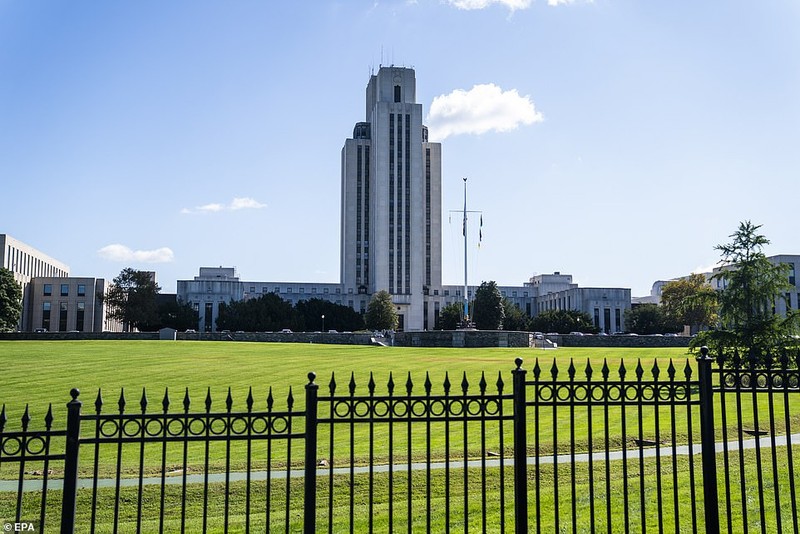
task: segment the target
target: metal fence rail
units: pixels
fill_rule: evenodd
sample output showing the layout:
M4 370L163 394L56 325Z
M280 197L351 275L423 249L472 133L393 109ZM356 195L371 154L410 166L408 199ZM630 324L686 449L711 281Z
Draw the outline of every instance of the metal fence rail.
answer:
M705 349L697 360L696 378L689 361L666 366L637 364L633 370L606 362L597 370L588 362L566 366L536 361L529 372L518 357L509 389L500 373L491 383L484 375L471 384L466 375L434 385L427 375L420 385L409 376L378 385L371 375L367 384L357 384L354 375L341 387L333 375L323 387L310 372L302 401L297 403L291 391L278 409L271 390L265 403L248 394L244 410L235 410L230 390L221 408L207 393L198 410L186 390L176 404L166 392L153 404L144 391L131 403L122 391L110 408L98 391L92 410L85 410L77 390L71 390L66 429L54 429L52 410L48 410L42 430L33 430L27 408L18 426L8 425L5 407L0 414L0 469L0 504L0 520L24 521L37 516L42 531L99 530L157 532L234 531L543 532L694 531L717 532L798 532L796 482L792 427L798 425L800 374L784 357L774 368L757 369L711 358Z

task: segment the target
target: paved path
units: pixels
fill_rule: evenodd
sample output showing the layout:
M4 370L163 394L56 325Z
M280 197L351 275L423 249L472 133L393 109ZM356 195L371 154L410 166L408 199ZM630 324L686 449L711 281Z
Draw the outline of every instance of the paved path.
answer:
M700 444L694 444L691 448L687 445L675 447L654 447L627 449L626 453L629 460L637 459L641 456L651 458L658 454L663 457L698 455L701 451ZM570 454L554 456L539 456L539 465L566 464L573 462ZM371 472L378 473L395 472L408 472L409 464L395 464L391 465L374 465ZM772 448L772 437L764 437L757 439L743 440L741 449L755 449L757 440L762 448ZM273 479L285 479L289 477L303 477L305 472L301 469L273 471L269 476ZM25 480L23 486L23 491L40 491L42 487L42 480ZM18 491L18 481L0 480L0 491ZM180 473L164 477L164 485L179 485L183 483L183 477ZM186 476L186 484L203 484L204 474L192 474ZM120 487L135 487L139 485L139 478L124 478L119 481ZM266 481L267 471L255 471L250 473L251 482ZM230 482L243 481L247 480L247 472L230 472L229 477ZM225 473L208 474L208 483L225 483ZM116 479L98 479L97 488L116 487ZM142 485L160 485L162 481L161 476L143 478ZM63 479L48 480L48 489L59 490L63 488ZM623 450L617 450L608 452L609 461L623 460ZM499 458L485 459L485 467L498 467L502 464ZM588 453L575 454L575 463L587 463L590 457ZM410 469L416 471L426 470L428 464L421 462L410 463ZM84 478L78 480L78 488L92 488L92 479ZM591 453L592 460L599 462L606 461L606 452ZM333 474L347 475L352 471L349 467L333 468ZM353 468L354 474L364 474L370 471L369 466L358 466ZM470 460L465 463L470 468L480 468L484 463L480 460ZM786 446L787 442L786 436L775 436L775 446ZM436 470L445 469L447 462L432 462L429 467ZM464 461L451 461L448 466L452 469L464 468ZM728 451L739 451L739 441L729 441ZM319 467L316 474L321 478L329 475L331 470ZM800 444L800 434L791 434L791 444ZM724 443L720 442L716 444L716 453L723 453ZM505 458L502 463L506 466L513 466L514 462L512 458ZM536 465L536 457L527 457L528 465Z

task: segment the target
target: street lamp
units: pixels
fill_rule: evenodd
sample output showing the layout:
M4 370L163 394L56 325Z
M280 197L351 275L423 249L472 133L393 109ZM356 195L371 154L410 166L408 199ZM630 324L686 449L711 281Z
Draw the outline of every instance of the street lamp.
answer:
M325 330L324 325L325 316L323 313L321 316L322 324L322 328L321 330L324 334Z

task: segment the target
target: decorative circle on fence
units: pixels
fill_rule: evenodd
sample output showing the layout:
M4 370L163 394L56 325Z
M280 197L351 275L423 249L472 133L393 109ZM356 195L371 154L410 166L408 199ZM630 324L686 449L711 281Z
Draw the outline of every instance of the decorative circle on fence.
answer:
M189 434L196 436L205 434L207 425L205 418L201 417L195 417L190 420L188 424L189 430Z
M420 417L426 416L428 413L428 403L424 400L417 400L411 403L411 413L413 416Z
M461 416L464 412L464 402L460 399L452 399L448 407L448 410L451 416L457 417Z
M9 437L4 439L1 449L4 456L13 456L17 455L20 451L21 445L21 439L14 437Z
M590 390L591 400L596 401L602 401L606 399L607 395L605 387L600 385L591 385Z
M164 427L163 421L160 419L151 419L145 423L144 428L144 432L146 436L159 436L162 434Z
M183 419L172 418L167 423L167 435L173 437L177 436L181 436L187 430L187 426Z
M554 394L553 387L546 385L542 385L537 388L536 393L540 401L549 401L553 399Z
M207 423L210 434L215 435L220 435L224 434L227 429L227 423L224 418L220 417L214 417Z
M375 401L372 408L373 413L376 417L383 418L388 416L390 409L389 403L386 401Z
M440 417L446 413L448 408L443 400L437 400L430 401L429 411L432 416L436 417Z
M46 447L46 443L45 439L41 436L33 436L29 437L26 443L26 453L35 456L41 454L45 451Z
M409 406L405 400L396 400L392 406L392 412L393 416L400 417L405 417L409 412Z
M253 433L258 435L266 433L269 426L267 419L263 416L259 416L252 419L251 424L251 429Z
M270 424L273 433L281 434L287 432L289 427L289 423L287 417L283 416L279 416L272 418Z
M354 403L353 410L355 417L364 418L371 414L371 406L367 401L363 400L359 400Z
M622 395L621 390L621 386L617 385L607 385L605 391L606 396L604 400L611 401L617 401L621 400Z
M100 422L98 432L100 436L104 437L109 438L117 436L119 430L119 426L117 421L108 419Z
M134 437L139 436L142 430L142 426L141 422L135 419L130 419L122 422L122 432L123 436L130 437Z
M247 433L250 429L250 425L246 418L242 416L234 417L230 424L230 432L235 435L243 435Z

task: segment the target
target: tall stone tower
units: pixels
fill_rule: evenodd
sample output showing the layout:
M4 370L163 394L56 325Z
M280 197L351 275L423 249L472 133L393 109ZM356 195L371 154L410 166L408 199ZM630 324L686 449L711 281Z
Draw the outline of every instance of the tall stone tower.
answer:
M341 233L341 281L344 291L369 295L385 289L392 295L400 320L400 328L406 330L433 329L441 297L441 144L428 142L427 128L422 124L423 114L422 105L416 102L416 82L413 68L380 67L377 75L371 75L366 91L366 120L355 124L352 138L346 140L342 150Z

